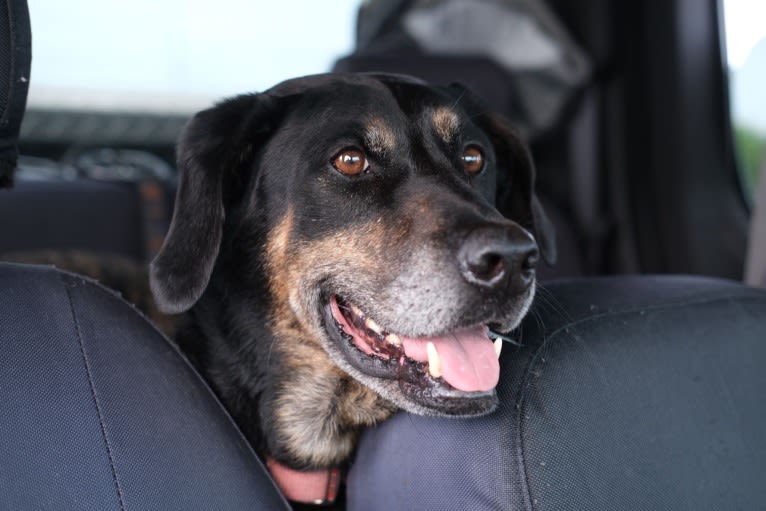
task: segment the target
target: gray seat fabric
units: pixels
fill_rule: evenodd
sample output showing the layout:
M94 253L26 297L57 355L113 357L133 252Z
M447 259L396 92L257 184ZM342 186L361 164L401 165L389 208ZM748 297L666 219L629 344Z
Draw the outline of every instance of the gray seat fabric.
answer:
M289 509L256 456L214 396L177 350L131 307L97 284L53 269L0 263L0 446L0 510L34 510L220 510Z
M545 286L521 331L522 349L505 348L501 359L500 410L489 416L468 421L418 417L402 413L364 434L348 480L349 510L369 511L397 509L440 510L679 510L762 509L766 504L766 432L766 292L731 282L691 277L625 277L566 281Z

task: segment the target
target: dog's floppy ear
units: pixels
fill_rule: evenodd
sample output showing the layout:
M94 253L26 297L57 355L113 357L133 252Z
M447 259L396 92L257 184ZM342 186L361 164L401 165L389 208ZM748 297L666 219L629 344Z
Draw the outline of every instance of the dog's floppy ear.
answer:
M248 165L252 159L252 148L259 136L268 131L273 109L272 99L262 94L237 96L196 114L184 128L177 145L177 163L180 177L172 221L162 248L150 265L150 281L152 292L161 311L168 313L179 313L187 310L198 301L207 286L217 257L222 236L225 213L224 195L236 183L245 179Z
M497 199L498 209L506 216L532 231L536 239L544 260L550 265L554 265L557 258L555 235L555 229L545 213L534 191L535 181L535 168L530 152L504 117L494 113L483 113L476 117L479 124L489 136L495 149L498 161L498 188Z

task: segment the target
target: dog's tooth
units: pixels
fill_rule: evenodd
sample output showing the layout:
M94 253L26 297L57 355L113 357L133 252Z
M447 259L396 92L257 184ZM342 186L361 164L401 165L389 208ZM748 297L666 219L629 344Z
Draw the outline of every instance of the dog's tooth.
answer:
M395 346L401 346L401 340L398 335L394 334L388 334L385 338L386 342Z
M497 356L499 358L501 354L503 341L499 338L498 338L493 342L494 346L494 349Z
M429 374L434 378L439 378L441 375L441 362L437 350L432 342L427 342L427 351L429 370Z
M359 308L353 304L351 304L350 307L351 310L354 315L358 317L363 317L363 314Z
M364 323L367 328L371 330L377 334L381 334L382 330L382 328L370 318L366 318Z

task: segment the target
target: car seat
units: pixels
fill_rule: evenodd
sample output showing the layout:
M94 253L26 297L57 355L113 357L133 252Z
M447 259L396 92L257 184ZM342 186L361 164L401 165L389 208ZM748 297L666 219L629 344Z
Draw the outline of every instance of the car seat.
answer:
M257 457L205 383L173 345L133 308L112 292L84 278L47 267L0 263L0 310L0 400L3 412L0 421L0 510L128 510L132 509L209 510L289 509Z

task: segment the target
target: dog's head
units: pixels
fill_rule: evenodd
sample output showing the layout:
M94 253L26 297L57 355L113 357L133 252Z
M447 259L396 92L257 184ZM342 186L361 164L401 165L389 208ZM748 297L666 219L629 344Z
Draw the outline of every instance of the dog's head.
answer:
M433 87L406 76L372 75L320 75L287 81L264 93L233 98L196 115L183 133L178 150L180 182L172 225L164 245L151 267L152 287L160 307L172 313L187 310L200 300L215 275L233 290L221 294L231 300L248 292L236 283L261 276L266 295L249 297L266 305L268 329L275 342L321 346L321 366L329 360L352 377L400 407L420 414L471 415L486 413L496 406L495 388L499 373L496 350L488 336L488 326L505 332L516 327L527 310L535 292L535 266L540 256L550 262L555 256L552 230L533 193L534 171L527 150L501 118L482 109L469 92L459 86ZM227 262L241 260L248 270L237 276ZM493 205L501 193L507 219Z

